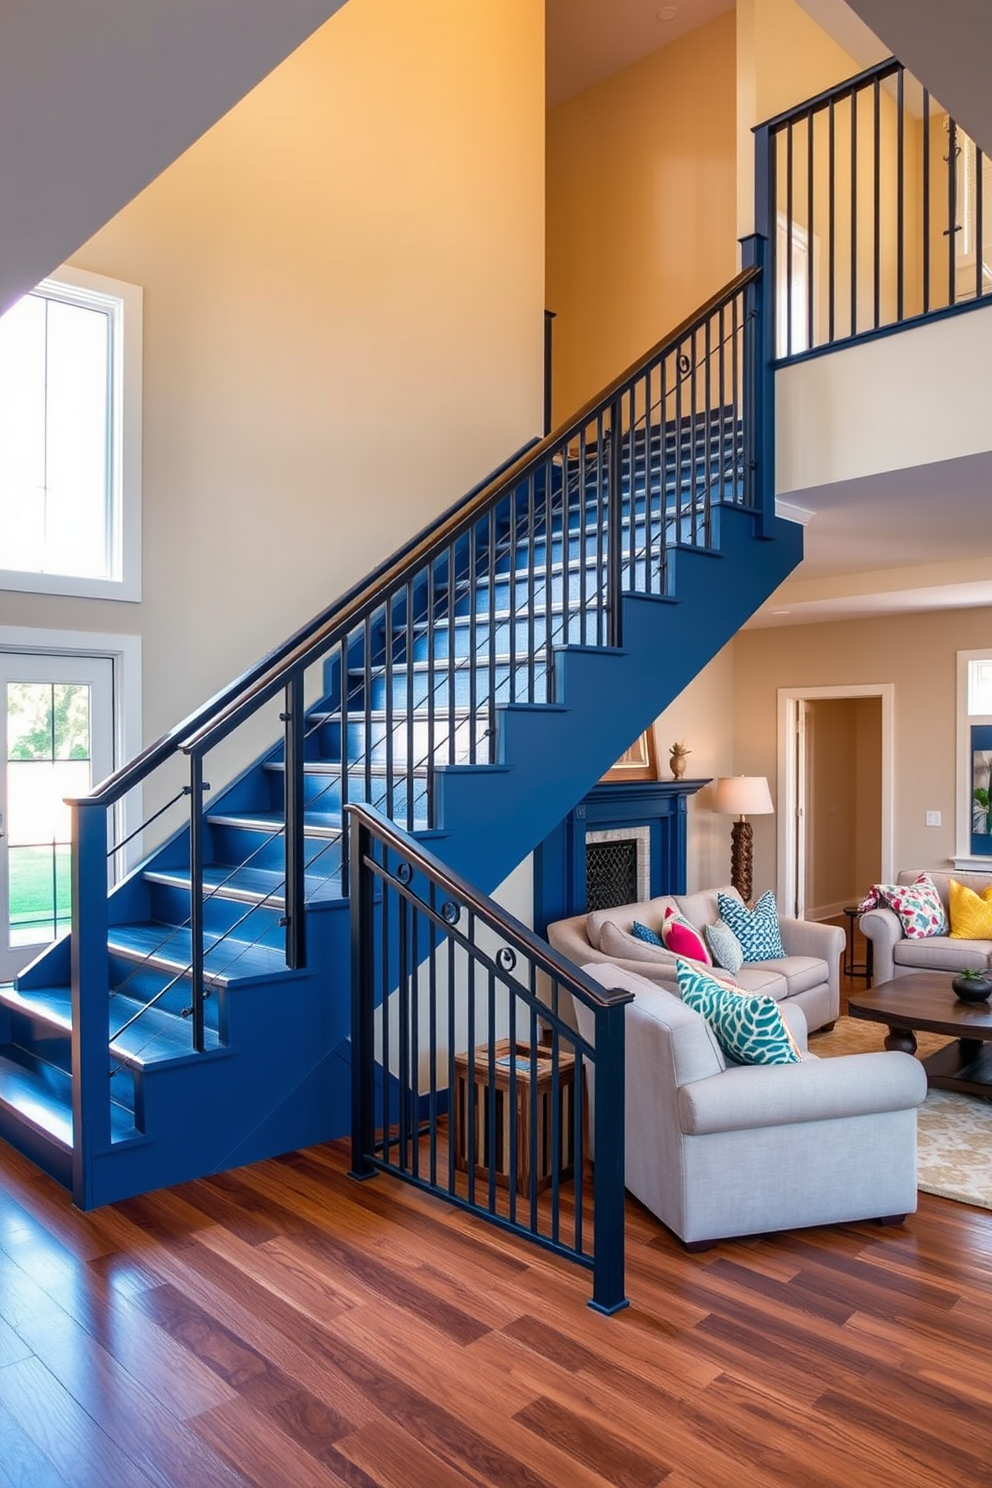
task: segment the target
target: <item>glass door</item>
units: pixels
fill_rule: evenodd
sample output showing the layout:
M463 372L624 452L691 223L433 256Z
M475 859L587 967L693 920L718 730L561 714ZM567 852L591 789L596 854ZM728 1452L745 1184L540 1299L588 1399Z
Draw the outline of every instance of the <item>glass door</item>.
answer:
M105 657L0 652L0 759L4 762L0 782L0 982L10 980L54 938L69 929L71 921L70 812L63 798L82 794L113 770L113 661Z

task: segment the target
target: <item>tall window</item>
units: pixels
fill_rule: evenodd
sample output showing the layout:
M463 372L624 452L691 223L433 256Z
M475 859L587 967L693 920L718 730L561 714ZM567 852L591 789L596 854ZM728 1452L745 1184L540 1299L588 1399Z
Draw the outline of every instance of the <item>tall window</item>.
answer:
M15 304L0 319L0 587L137 599L139 594L141 292L133 286L64 268Z
M958 859L992 857L992 700L992 655L986 651L958 652L959 761L958 778Z

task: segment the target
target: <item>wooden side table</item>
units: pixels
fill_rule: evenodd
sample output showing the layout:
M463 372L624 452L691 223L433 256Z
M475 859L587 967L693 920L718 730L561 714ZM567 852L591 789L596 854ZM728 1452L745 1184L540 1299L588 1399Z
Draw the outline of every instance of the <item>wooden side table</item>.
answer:
M518 1043L512 1053L509 1039L496 1044L494 1055L494 1158L496 1183L503 1187L509 1187L512 1144L515 1134L517 1192L524 1196L530 1192L532 1107L536 1118L536 1187L539 1192L551 1184L553 1173L553 1138L554 1122L551 1051ZM489 1181L490 1055L488 1046L480 1046L474 1052L455 1055L454 1139L456 1169L468 1172L470 1133L474 1129L475 1174ZM558 1118L560 1138L560 1178L569 1178L574 1170L574 1092L575 1060L573 1054L558 1052ZM516 1111L510 1112L510 1067L515 1068Z

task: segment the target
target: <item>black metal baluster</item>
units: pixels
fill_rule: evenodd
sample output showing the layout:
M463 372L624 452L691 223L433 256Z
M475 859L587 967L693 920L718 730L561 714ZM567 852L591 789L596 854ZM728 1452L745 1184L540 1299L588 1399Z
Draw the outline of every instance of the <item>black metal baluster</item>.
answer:
M409 1016L410 984L413 968L410 946L411 933L410 924L411 906L405 890L400 888L398 908L399 920L398 932L399 972L396 997L397 1019L398 1142L397 1165L401 1172L406 1172L410 1138L408 1114L409 1068L408 1024ZM383 1078L388 1081L390 1071L384 1065ZM384 1015L388 1022L388 1008Z
M622 525L623 521L622 502L622 468L621 399L618 394L610 406L610 435L606 497L608 530L607 545L607 612L609 619L608 644L619 647L622 643Z
M529 1102L527 1139L528 1143L529 1173L528 1191L530 1216L529 1224L532 1234L540 1233L538 1210L538 1173L539 1167L537 1086L539 1039L538 1023L536 1010L531 1005L528 1019L529 1027L528 1052L531 1078L531 1098Z
M490 967L487 976L487 1030L486 1039L487 1061L487 1086L486 1090L487 1124L486 1165L488 1172L488 1209L491 1214L496 1213L497 1180L502 1124L498 1120L498 1107L496 1081L495 992L495 975ZM513 1141L511 1120L509 1141ZM510 1049L510 1060L514 1059L514 1051Z
M560 1037L558 1027L553 1025L551 1043L550 1132L547 1119L544 1124L544 1135L546 1143L550 1134L550 1147L547 1158L550 1163L551 1193L551 1237L554 1244L560 1243L561 1192L561 1172L563 1165L563 1137L561 1119L561 1088Z
M983 153L976 143L974 147L975 173L975 235L976 275L975 293L976 299L981 298L984 292L983 263Z
M953 306L956 301L956 235L958 231L957 216L957 156L959 152L957 141L957 126L952 117L948 116L947 189L947 227L948 277L948 305Z
M873 86L873 123L874 127L873 158L874 165L873 180L874 197L873 204L873 247L874 251L873 274L873 327L878 330L880 323L880 276L881 260L880 237L881 217L880 213L881 201L881 183L880 172L881 158L880 82L876 76Z
M794 227L794 172L793 123L789 121L786 131L786 190L787 194L786 219L786 356L791 357L793 350L793 249Z
M391 962L391 933L392 906L399 904L396 891L383 879L381 886L381 937L379 954L380 968L378 1014L381 1031L380 1039L382 1068L381 1089L381 1139L383 1162L391 1163L392 1135L392 1118L390 1094L391 1086L391 1049L390 1012L392 981L390 974ZM383 863L389 864L389 852L383 847ZM402 966L398 960L398 975L402 977ZM370 899L372 886L370 880L369 891Z
M202 1052L205 1046L204 987L205 966L203 873L204 863L204 795L206 788L203 778L203 756L197 749L190 754L190 905L192 1042L195 1052Z
M456 1190L456 1151L461 1143L462 1151L467 1151L467 1123L470 1118L472 1095L471 1043L469 1048L465 1088L460 1090L455 1060L457 1045L456 990L458 986L456 960L459 948L454 940L449 939L447 950L447 1086L449 1106L448 1127L448 1192L454 1194Z
M527 526L526 549L527 581L527 613L526 622L527 644L526 682L526 701L533 704L536 700L535 635L535 612L537 596L535 478L532 473L527 482ZM517 701L515 681L511 678L511 701ZM568 568L566 559L563 581L567 586ZM513 561L515 565L517 555L513 554Z
M499 627L495 597L495 560L497 536L496 506L490 510L488 522L487 581L488 605L488 631L487 664L490 684L485 694L486 698L488 762L495 762L496 724L496 700L491 681L495 665ZM513 621L510 617L511 633Z
M549 456L544 465L545 515L544 628L543 654L544 658L546 700L550 703L556 700L556 681L553 661L552 610L551 602L553 569L552 552L554 499L553 494L554 460ZM561 542L562 561L567 562L570 555L570 547L568 515L566 508L563 515ZM564 477L565 463L563 459L562 506L566 505L567 482ZM563 617L568 608L563 605Z
M858 95L853 93L851 100L851 223L851 274L850 333L853 338L858 332L857 282L858 252L857 224L858 220L858 172L857 143Z
M814 220L814 142L815 117L812 111L807 117L807 269L806 302L807 310L806 349L811 350L814 345L814 251L815 243Z
M374 1140L374 1090L372 1074L374 1055L374 883L368 862L374 850L370 830L356 814L352 823L350 930L351 936L351 1025L353 1062L351 1093L351 1175L357 1178L369 1178L376 1172L371 1162Z
M436 825L435 774L435 754L437 746L436 709L437 663L436 651L438 630L437 625L438 600L437 585L437 560L431 559L426 566L425 573L426 643L426 718L427 740L423 751L426 767L426 819L429 826ZM449 650L452 639L449 628L447 635ZM411 616L410 625L410 635L414 634Z
M437 1187L437 1139L439 1116L437 1073L438 1042L437 1035L438 1002L437 995L437 950L439 937L431 922L428 927L429 938L428 987L428 1060L429 1182L432 1187ZM430 903L432 911L437 912L437 888L432 882L430 892ZM445 938L444 945L449 958L453 952L454 943L449 936Z
M713 429L711 409L712 400L711 369L712 346L711 341L711 319L707 318L703 331L704 343L704 500L705 525L704 538L705 546L712 547L713 454Z
M923 87L923 110L922 133L923 138L922 159L922 219L923 295L923 314L928 313L930 305L930 97L928 89Z
M900 323L904 317L905 268L905 230L904 226L905 204L905 142L904 69L900 66L897 73L897 273L897 290L896 319Z
M458 673L453 634L449 628L447 670L447 758L449 764L454 764L456 756L456 740L458 680ZM456 563L456 546L454 540L448 546L448 589L447 602L450 614L457 609L458 585Z
M394 779L394 717L393 704L394 682L394 635L393 612L394 595L387 597L385 608L384 706L385 732L385 778L384 807L385 813L391 820L395 820ZM371 754L371 741L367 734L366 747ZM370 799L375 805L375 798L370 795Z
M405 821L407 830L412 832L415 824L414 809L415 802L417 762L415 744L415 720L417 709L415 683L416 671L413 642L413 579L409 579L403 589L406 609L404 629L401 636L402 652L406 662L406 699L405 744L406 764L404 773L406 781L406 802Z
M419 907L414 903L412 907L410 996L408 1010L408 1024L405 1031L404 1040L409 1046L407 1069L407 1079L403 1085L403 1100L409 1104L409 1123L411 1147L411 1167L413 1176L416 1180L420 1175L420 1097L419 1040L421 952L419 931L422 917ZM427 928L430 941L433 937L429 921Z
M306 966L305 872L304 801L304 680L302 671L298 669L292 676L285 689L284 734L284 765L285 949L287 967L294 970ZM342 760L347 756L346 738L342 743Z
M364 798L366 802L372 802L372 774L371 721L373 709L372 654L372 626L373 616L369 615L364 622L363 645L364 676L363 680L364 694L363 716L364 722L363 745L364 751ZM347 652L343 665L346 666ZM346 680L349 674L345 671Z
M467 758L472 765L478 763L478 724L477 720L478 702L478 619L477 615L479 554L478 549L478 523L473 523L468 533L469 595L468 637L467 650L469 733ZM448 606L448 640L449 652L454 651L457 645L457 633L453 606ZM431 823L435 824L432 816Z
M511 1224L517 1224L517 1191L520 1167L520 1154L518 1150L518 1125L515 1114L519 1108L519 1098L517 1067L515 1053L517 1046L517 998L510 988L508 1012L508 1036L511 1059L509 1070L509 1085L508 1096L511 1127L511 1138L508 1155L508 1186L509 1220ZM533 1071L530 1077L533 1083Z
M834 100L831 99L828 112L828 245L827 249L828 265L828 328L827 343L832 343L835 338L836 267L836 137Z

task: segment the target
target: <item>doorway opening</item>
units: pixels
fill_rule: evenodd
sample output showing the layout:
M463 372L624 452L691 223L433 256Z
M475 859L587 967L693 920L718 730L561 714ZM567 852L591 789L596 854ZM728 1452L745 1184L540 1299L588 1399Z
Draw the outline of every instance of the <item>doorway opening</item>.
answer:
M778 829L779 901L785 914L821 919L831 919L860 896L871 882L890 880L893 870L893 684L853 684L844 686L779 689Z

